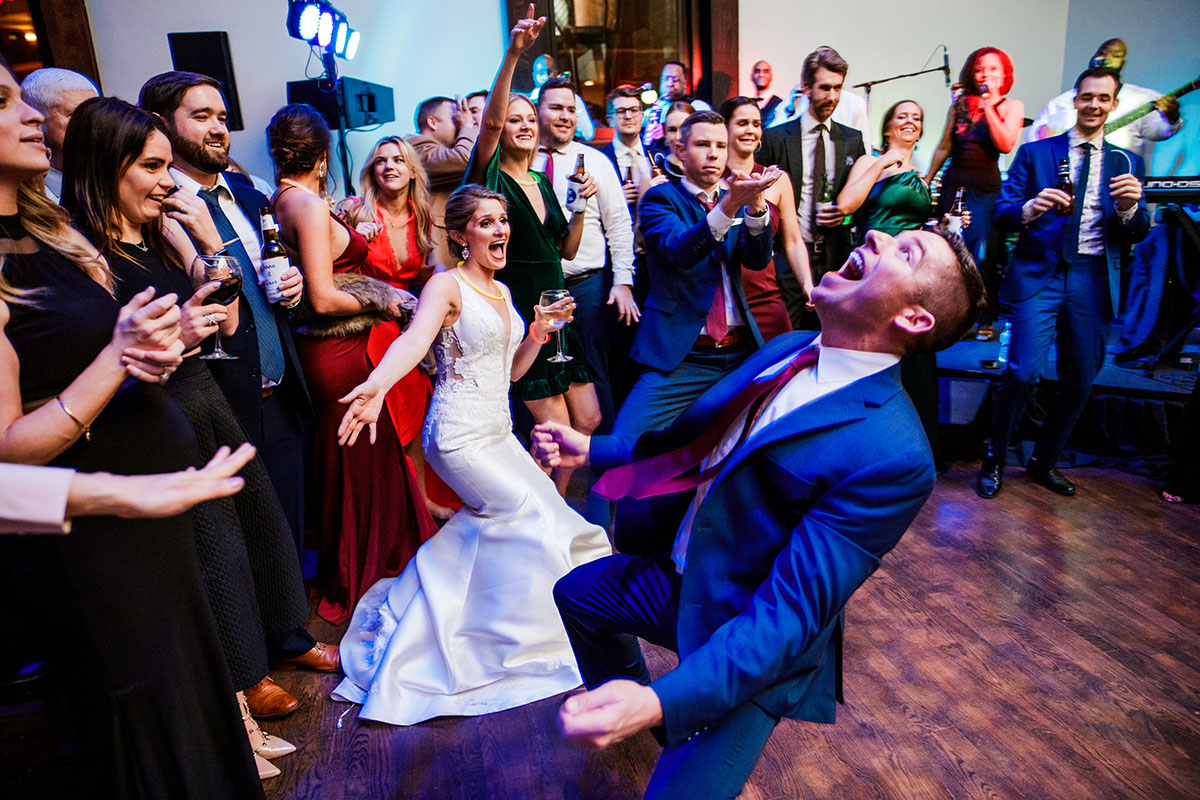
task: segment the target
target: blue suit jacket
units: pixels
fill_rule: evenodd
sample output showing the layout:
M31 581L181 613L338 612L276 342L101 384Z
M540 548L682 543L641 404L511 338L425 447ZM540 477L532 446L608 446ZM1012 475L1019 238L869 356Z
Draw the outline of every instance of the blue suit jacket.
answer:
M616 157L615 146L611 140L605 147L600 148L600 152L604 154L610 161L618 172L620 175L620 167Z
M935 476L929 446L911 402L901 388L898 365L824 395L750 436L713 481L694 521L680 593L677 629L680 664L652 684L662 703L668 744L678 744L749 699L775 715L831 723L840 694L842 614L845 604L902 536L931 492ZM813 336L808 332L794 332L777 337L699 399L667 430L645 434L634 444L618 437L594 437L591 446L591 462L604 467L658 453L685 443L710 426L730 399L767 366L798 350ZM641 543L643 551L667 552L693 494L688 493L634 502L618 516L618 542Z
M758 235L749 235L741 222L742 212L721 243L712 236L704 207L681 186L668 182L648 189L640 204L640 229L645 245L644 263L649 274L650 288L631 355L638 363L667 372L679 366L698 337L720 281L720 259L718 249L723 250L736 302L758 346L762 346L762 339L747 303L741 281L741 267L756 270L764 269L771 262L772 234L769 223Z
M1002 285L1001 298L1004 303L1014 303L1028 299L1038 292L1053 276L1061 257L1074 256L1075 242L1063 242L1071 217L1049 211L1027 225L1022 225L1022 207L1043 189L1057 185L1057 167L1060 159L1068 158L1068 133L1054 137L1021 145L999 194L993 214L994 224L998 230L1020 233L1012 258L1012 266ZM1129 172L1144 181L1144 163L1138 155L1103 142L1104 166L1101 181L1105 253L1108 266L1109 292L1113 314L1119 310L1122 256L1127 248L1145 237L1149 229L1149 217L1143 197L1132 219L1126 225L1120 222L1108 185L1112 177Z

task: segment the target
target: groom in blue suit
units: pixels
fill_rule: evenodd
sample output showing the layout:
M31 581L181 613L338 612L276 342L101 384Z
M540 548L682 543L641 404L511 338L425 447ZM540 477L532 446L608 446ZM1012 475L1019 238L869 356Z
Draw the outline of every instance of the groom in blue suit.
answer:
M544 465L594 463L612 468L601 482L637 509L618 514L617 554L579 567L559 581L554 595L589 691L566 700L559 716L564 732L600 747L652 728L665 745L646 797L736 797L780 717L832 723L841 691L842 614L845 604L905 532L933 488L934 468L926 437L898 376L900 355L942 348L958 340L983 310L983 284L961 240L951 234L910 230L894 238L872 231L839 271L828 273L812 295L822 326L818 348L809 347L812 333L798 332L778 337L702 396L665 431L647 433L635 441L622 436L590 437L551 422L534 428L535 451ZM678 651L679 665L653 681L642 659L636 636ZM674 453L672 470L662 469L663 453Z
M773 167L756 177L733 175L726 190L720 184L726 163L728 134L722 116L709 110L691 114L681 125L678 152L685 174L680 184L662 183L648 190L640 203L640 230L645 245L644 264L648 269L650 289L630 356L645 368L619 412L613 427L615 435L634 438L643 431L664 428L704 392L762 345L762 338L750 312L741 282L741 268L763 270L771 263L772 236L768 207L762 193L783 174Z
M1103 141L1103 127L1116 102L1121 85L1118 72L1108 67L1093 67L1078 76L1075 95L1076 125L1063 135L1023 145L1015 157L994 209L995 228L1020 233L999 299L1013 325L1008 367L996 383L992 437L975 485L979 496L994 498L1001 488L1009 438L1020 419L1032 387L1044 371L1051 344L1057 339L1059 394L1049 409L1025 473L1037 483L1061 495L1074 495L1075 487L1054 465L1084 406L1094 380L1103 365L1106 331L1119 306L1122 258L1130 246L1147 236L1150 220L1142 197L1143 161L1139 156ZM1073 178L1074 197L1058 189L1058 167L1065 161Z

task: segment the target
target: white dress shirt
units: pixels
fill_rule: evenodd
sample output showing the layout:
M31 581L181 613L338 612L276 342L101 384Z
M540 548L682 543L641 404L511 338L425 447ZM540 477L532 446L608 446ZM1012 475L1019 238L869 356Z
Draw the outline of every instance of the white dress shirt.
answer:
M65 518L69 490L75 471L70 469L0 463L0 533L43 533L64 534L70 532L70 521Z
M754 437L778 420L796 411L805 405L831 392L888 368L899 362L899 357L893 354L822 347L819 351L817 364L800 371L771 398L758 417L742 446L753 446ZM696 515L712 484L711 479L699 485L693 500L679 527L672 552L672 558L679 573L684 572L688 544ZM718 464L730 454L741 437L749 411L748 407L730 426L718 444L700 465L702 471L712 464ZM765 381L776 375L795 359L799 352L792 352L759 374L757 380ZM819 335L813 344L819 343Z
M223 174L218 174L215 187L220 207L230 222L246 250L253 264L259 284L263 282L261 271L261 249L262 245L259 228L259 219L251 220L238 204ZM198 195L201 189L207 189L189 176L173 167L170 171L171 176L180 187Z
M597 193L587 200L582 238L575 258L562 260L563 274L568 278L605 267L607 254L611 259L614 284L632 286L634 281L632 222L620 179L610 160L600 151L575 140L547 154L539 149L531 168L545 173L547 157L553 158L554 170L553 190L563 211L570 217L566 204L569 176L574 173L577 156L583 154L585 170L596 180Z
M747 213L741 218L730 218L721 208L718 202L706 215L710 231L718 242L723 242L733 225L745 224L748 233L755 234L763 230L769 223L769 212L756 216ZM722 263L721 275L725 305L727 327L746 326L746 321L736 303L727 264ZM693 197L703 202L710 201L716 203L720 194L720 188L708 193L684 177L680 185ZM707 334L707 324L701 326L701 334Z
M835 149L829 133L830 120L820 123L806 111L801 118L803 165L801 191L797 206L800 226L803 240L808 243L813 243L813 233L811 229L813 203L818 185L817 176L811 168L817 140L817 126L823 124L825 128L821 135L825 142L826 172L832 178L835 171Z
M1104 254L1102 191L1106 191L1108 186L1102 186L1104 156L1102 148L1102 132L1098 131L1087 139L1074 126L1068 133L1069 149L1068 153L1070 173L1075 181L1075 202L1082 202L1077 252L1082 255L1099 256ZM1085 148L1090 148L1092 152L1081 201L1079 174L1085 154ZM1034 199L1029 199L1022 208L1022 220L1026 224L1041 216L1033 210ZM1128 224L1137 211L1137 204L1126 210L1117 209L1118 218L1122 224ZM1114 154L1119 166L1128 171L1127 157L1121 154ZM1065 248L1077 243L1063 242Z
M632 170L632 177L635 185L639 185L643 176L648 177L652 175L652 168L640 138L636 142L635 147L628 147L617 136L612 142L617 163L619 167L619 177L623 180L627 170Z

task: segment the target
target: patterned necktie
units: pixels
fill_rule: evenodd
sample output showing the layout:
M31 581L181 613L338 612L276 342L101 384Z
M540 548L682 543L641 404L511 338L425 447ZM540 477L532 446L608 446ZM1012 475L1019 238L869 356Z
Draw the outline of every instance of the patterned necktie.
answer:
M726 316L724 283L725 261L724 242L718 244L716 251L720 266L720 271L714 297L706 318L705 328L708 336L719 342L728 334L728 324ZM712 200L704 199L703 194L696 197L708 212L716 206L718 195L715 191Z
M724 408L717 419L709 425L703 434L685 445L663 454L610 469L599 479L593 488L596 493L610 500L631 497L638 499L674 493L693 488L715 476L747 437L759 415L773 394L802 370L816 363L818 358L818 347L812 346L803 350L777 375L766 380L753 382L736 395ZM692 475L687 474L700 465L704 458L710 454L742 412L748 410L746 421L737 443L720 462Z
M262 376L277 384L282 380L285 369L285 361L281 342L273 313L259 284L253 262L235 229L220 206L216 188L200 190L199 195L206 203L222 241L231 243L226 247L226 252L237 260L243 276L241 296L247 301L254 324L259 350L259 359Z

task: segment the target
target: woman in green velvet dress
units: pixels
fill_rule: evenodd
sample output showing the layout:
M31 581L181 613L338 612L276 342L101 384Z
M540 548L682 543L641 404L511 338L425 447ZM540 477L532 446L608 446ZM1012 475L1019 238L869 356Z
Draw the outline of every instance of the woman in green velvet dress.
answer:
M566 288L561 260L574 258L581 240L584 218L582 211L573 213L568 222L546 177L529 169L538 147L538 120L536 108L527 96L510 93L513 72L520 55L535 43L546 18L534 19L531 11L527 18L518 21L511 33L505 56L491 89L464 183L479 183L506 196L511 233L508 248L508 265L502 279L512 292L514 304L524 319L531 321L543 290ZM563 328L564 351L573 359L562 364L547 361L557 350L552 336L524 377L512 385L512 397L523 402L537 422L558 421L590 434L600 424L601 416L592 374L572 323ZM586 174L578 190L583 199L596 193L596 183ZM565 473L560 482L560 490L565 489Z
M847 213L855 213L858 244L862 243L868 230L877 230L893 236L903 231L920 229L933 214L931 194L920 173L911 163L913 151L923 132L923 111L915 101L901 100L885 111L882 127L883 154L879 155L864 155L857 160L837 201L838 207ZM919 414L939 471L945 468L940 453L938 430L938 389L936 356L932 352L904 356L901 363L902 382Z

